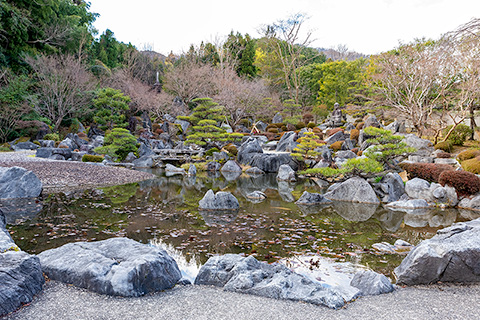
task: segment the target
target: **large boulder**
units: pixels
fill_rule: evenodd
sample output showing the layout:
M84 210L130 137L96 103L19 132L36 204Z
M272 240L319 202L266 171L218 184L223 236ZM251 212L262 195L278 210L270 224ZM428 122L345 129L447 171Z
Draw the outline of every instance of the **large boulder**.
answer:
M25 198L32 198L37 197L41 194L42 188L42 183L33 172L20 167L12 167L8 168L4 167L0 167L0 199Z
M413 134L407 134L403 140L401 141L405 143L406 143L408 147L412 147L416 149L417 150L413 153L416 155L425 156L429 156L434 150L434 148L432 142L428 140L419 138L419 137Z
M221 256L216 256L209 259L201 268L195 280L195 284L200 285L210 285L221 287L226 291L238 292L248 294L256 295L276 299L299 301L326 306L330 308L341 308L345 303L340 293L324 287L319 283L313 281L300 274L295 273L283 265L277 264L269 264L257 261L253 256L246 257L230 254Z
M183 175L187 174L186 173L185 169L178 167L175 166L171 164L167 163L165 167L165 172L170 175L169 176L178 174Z
M395 270L398 284L413 285L434 283L439 281L444 282L480 282L480 219L459 223L453 225L447 228L439 230L435 236L430 239L423 241L413 249Z
M276 147L276 151L279 152L292 152L294 148L296 148L298 144L296 141L297 139L297 134L293 131L288 131L283 134L281 138Z
M347 134L346 135L343 131L339 131L337 132L325 139L325 143L326 141L327 145L330 145L338 141L343 141L351 136Z
M40 146L32 142L28 141L24 142L20 142L15 144L12 144L12 149L16 151L23 150L35 150L39 148L40 148Z
M387 173L382 179L379 183L374 184L374 189L377 194L382 202L391 202L398 201L405 193L405 186L402 179L398 173Z
M239 209L239 203L237 199L231 193L219 191L216 194L210 189L199 202L199 209L206 210L235 210Z
M358 177L353 177L341 183L338 183L331 186L324 195L327 199L340 201L344 201L364 203L379 204L380 202L377 197L375 192L371 186L365 179Z
M380 123L377 119L376 116L372 115L368 117L364 122L363 128L371 127L380 128L381 128L381 124Z
M150 168L154 167L155 164L151 155L145 155L141 157L132 161L133 164L135 168Z
M405 185L405 191L407 195L411 198L416 199L423 199L429 202L440 203L451 207L455 206L458 202L457 194L453 187L446 186L442 186L437 183L429 183L428 181L418 178L413 178L415 179L408 180Z
M36 150L36 157L39 158L49 158L52 156L54 148L52 147L43 147Z
M281 165L288 165L294 170L298 170L298 163L294 160L290 154L283 153L281 154L258 153L256 154L251 154L250 162L248 160L248 165L259 168L261 170L267 173L273 173L278 172Z
M0 254L0 317L7 314L32 301L33 296L41 290L45 281L38 257L26 253L21 251L8 251Z
M250 137L238 148L237 157L238 162L245 165L250 165L251 159L254 154L255 154L263 153L263 150L259 143L257 139Z
M181 279L181 273L176 262L164 250L126 238L112 238L104 241L70 243L55 249L46 250L38 255L44 272L51 279L71 284L99 293L120 296L134 297L171 288Z

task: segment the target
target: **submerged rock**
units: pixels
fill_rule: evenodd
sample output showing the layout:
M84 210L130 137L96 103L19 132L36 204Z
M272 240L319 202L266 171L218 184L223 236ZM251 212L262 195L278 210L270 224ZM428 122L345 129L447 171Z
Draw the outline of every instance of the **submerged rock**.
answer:
M423 241L413 249L395 270L398 284L413 285L434 283L439 281L444 282L480 282L480 219L472 221L457 223L447 228L439 230L435 236L430 239Z
M286 164L280 165L276 179L282 181L296 181L295 175L295 171L288 165Z
M164 250L134 241L127 238L112 238L104 241L70 243L58 248L44 251L38 255L44 272L49 278L81 287L102 294L134 297L171 288L176 284L181 277L181 273L174 259L169 256Z
M257 261L253 256L246 257L230 254L220 256L216 256L209 259L201 268L195 280L195 285L210 285L221 287L226 291L238 292L247 294L251 294L276 299L299 301L326 306L330 308L340 308L345 304L344 300L338 292L324 287L320 284L312 281L302 275L293 272L285 266L278 264L269 264Z

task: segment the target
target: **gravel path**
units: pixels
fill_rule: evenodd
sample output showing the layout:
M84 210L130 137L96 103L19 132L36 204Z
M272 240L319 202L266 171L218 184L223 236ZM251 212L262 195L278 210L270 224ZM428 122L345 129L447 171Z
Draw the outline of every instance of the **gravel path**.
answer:
M110 167L108 166L69 161L60 161L34 157L35 151L22 151L20 152L6 152L0 153L0 166L5 167L19 166L34 172L41 181L45 192L51 192L94 187L99 187L124 184L155 178L152 174L144 172L117 167Z
M53 281L46 283L44 291L36 297L31 304L8 316L4 319L13 320L27 319L34 320L60 319L65 320L72 319L120 319L124 320L153 319L260 319L317 320L326 319L330 320L343 319L397 319L402 320L419 319L423 320L436 319L479 319L478 300L480 296L480 285L442 285L401 288L390 294L360 298L339 311L304 303L276 300L266 298L223 291L217 288L201 286L179 286L167 291L136 298L123 298L101 295Z

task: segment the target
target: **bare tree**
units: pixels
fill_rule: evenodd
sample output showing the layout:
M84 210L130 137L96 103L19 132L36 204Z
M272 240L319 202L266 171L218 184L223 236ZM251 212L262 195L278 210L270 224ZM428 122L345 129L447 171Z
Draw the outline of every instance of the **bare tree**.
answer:
M306 15L301 13L297 13L284 20L280 20L272 24L264 27L263 31L269 41L269 46L281 63L283 77L283 81L286 86L290 98L295 100L295 103L299 104L301 87L298 74L298 69L310 62L302 58L302 51L304 47L308 47L312 42L312 31L307 31L305 36L302 39L301 32L304 22L308 19Z
M36 91L38 95L38 100L35 106L35 110L41 115L51 120L54 125L53 131L57 131L63 119L79 116L88 112L94 87L94 82L91 75L83 64L77 59L70 55L53 55L47 56L43 55L39 55L35 57L26 57L26 61L34 71L36 76L37 82Z
M439 48L435 43L425 42L417 42L406 45L402 45L393 52L384 53L374 58L374 62L379 72L372 77L377 89L383 98L383 103L396 109L412 122L419 136L423 134L434 110L438 106L445 94L446 90L452 85L450 72L444 68L446 56L441 54Z

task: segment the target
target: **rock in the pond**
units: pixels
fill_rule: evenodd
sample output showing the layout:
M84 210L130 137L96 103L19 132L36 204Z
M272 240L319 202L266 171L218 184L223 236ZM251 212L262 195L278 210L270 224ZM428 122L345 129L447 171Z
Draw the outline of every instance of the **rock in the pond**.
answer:
M112 238L103 241L70 243L55 249L46 250L38 255L45 274L51 279L75 285L102 294L134 297L171 288L181 279L181 273L174 259L169 256L164 250L126 238Z
M371 186L365 179L358 177L353 177L341 183L335 184L330 187L324 195L327 199L341 201L357 202L364 203L379 204L380 202L377 197L375 192Z
M413 199L409 200L401 200L389 203L386 206L393 209L399 209L414 210L418 209L429 208L430 206L426 200L422 199ZM401 211L405 211L403 210L398 210Z
M355 274L354 278L351 281L350 285L357 288L361 291L361 296L376 295L393 292L395 288L394 287L385 275L374 272L375 271L361 271Z
M282 181L296 181L295 172L288 164L284 164L280 166L278 172L276 179Z
M423 241L413 249L395 270L398 284L413 285L434 283L439 281L444 282L480 282L480 218L472 221L457 223L447 228L439 230L435 236L430 239Z
M171 174L172 175L179 174L183 175L186 174L185 170L182 168L176 167L172 165L167 163L165 169L165 171Z
M196 176L197 172L197 168L196 167L194 164L190 164L189 166L188 173L186 173L190 176Z
M262 192L257 190L247 194L246 196L248 199L259 200L263 200L267 198L267 196Z
M244 172L250 175L261 175L265 174L265 172L257 167L252 167L248 169Z
M398 240L397 239L393 245L392 245L387 242L376 243L372 245L372 248L376 250L378 252L382 254L396 254L405 255L412 250L414 246L407 242L399 239Z
M205 195L199 202L199 209L206 210L235 210L239 209L239 203L237 199L231 193L219 191L215 194L210 188Z
M14 166L16 167L0 167L0 199L25 198L32 198L37 197L41 194L42 188L42 183L34 173L23 168Z
M8 251L0 254L0 317L7 314L32 301L33 296L41 290L45 281L38 257L26 253L21 251Z
M242 172L242 169L235 160L228 160L223 166L220 170L222 172Z
M309 193L308 191L304 191L300 198L295 202L298 205L315 205L328 204L332 203L332 201L328 199L327 199L322 195L318 193Z
M209 259L201 268L195 280L195 285L211 285L221 287L226 291L238 292L248 294L256 295L276 299L299 301L326 306L330 308L340 308L345 304L344 300L340 294L334 290L323 287L320 283L316 283L302 275L295 273L283 265L277 264L269 264L257 261L253 256L246 257L230 254L220 256L216 256Z

